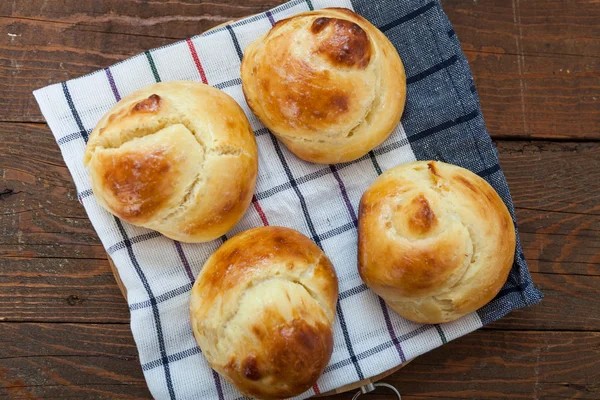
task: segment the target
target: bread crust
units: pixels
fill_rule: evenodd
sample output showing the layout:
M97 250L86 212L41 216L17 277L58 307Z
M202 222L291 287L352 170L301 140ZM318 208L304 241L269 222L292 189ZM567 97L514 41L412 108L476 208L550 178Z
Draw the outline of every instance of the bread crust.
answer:
M184 81L172 81L152 85L137 91L119 101L99 122L91 134L85 151L84 164L88 166L94 195L100 205L126 222L158 231L170 238L186 242L204 242L213 240L229 231L241 218L250 204L256 182L258 162L255 138L245 114L236 102L222 91L200 83Z
M358 266L361 277L368 286L386 301L388 305L404 318L419 323L440 323L452 321L478 309L491 301L504 285L514 260L516 238L514 224L506 206L492 187L482 178L463 168L435 161L418 161L400 165L385 172L367 190L362 197L359 210Z
M296 396L306 391L315 383L329 361L333 347L333 327L338 291L337 278L332 264L316 244L296 230L280 227L260 227L243 232L228 240L207 260L192 289L190 307L192 328L196 339L210 366L247 396L263 399L280 399Z
M347 162L359 158L384 141L392 132L400 120L404 106L406 93L406 79L403 65L395 48L383 33L366 20L350 10L342 8L329 8L299 14L276 23L270 31L249 45L245 52L241 67L243 90L248 104L261 121L297 156L303 160L325 164Z

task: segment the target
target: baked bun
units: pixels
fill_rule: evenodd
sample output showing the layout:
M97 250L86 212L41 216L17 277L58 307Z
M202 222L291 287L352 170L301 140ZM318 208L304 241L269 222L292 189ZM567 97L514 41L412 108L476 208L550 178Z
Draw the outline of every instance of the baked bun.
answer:
M402 317L418 323L441 323L454 320L478 309L491 301L504 285L512 265L515 252L515 231L512 219L505 205L493 188L482 178L463 168L435 161L420 161L400 165L385 172L367 189L360 202L358 263L360 274L365 283Z
M338 290L337 278L332 264L322 251L307 237L292 229L280 227L261 227L246 231L230 239L210 256L200 273L191 292L191 321L194 334L203 354L214 369L247 396L263 399L280 399L299 395L314 385L329 361L333 347L333 327Z
M366 20L348 9L330 8L299 14L276 23L270 31L247 47L241 66L241 77L245 96L249 106L262 122L295 154L303 160L326 164L352 161L363 156L386 139L399 122L405 104L406 82L404 68L396 50L384 34Z
M239 221L249 206L254 190L257 173L257 151L255 138L245 114L235 101L222 91L203 84L186 81L176 81L155 84L135 92L119 101L100 121L90 136L85 153L84 164L89 167L93 192L99 204L116 216L129 223L158 231L168 237L185 242L206 242L222 236Z

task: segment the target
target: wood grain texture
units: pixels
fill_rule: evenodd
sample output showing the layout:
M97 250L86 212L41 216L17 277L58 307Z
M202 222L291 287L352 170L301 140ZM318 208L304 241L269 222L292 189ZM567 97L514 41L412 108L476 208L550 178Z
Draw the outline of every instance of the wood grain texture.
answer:
M528 1L510 0L448 1L442 2L472 67L487 126L491 134L496 137L527 137L568 139L600 139L600 2L587 0L550 0Z
M540 306L514 312L485 328L420 357L387 380L401 390L404 399L527 399L600 398L600 142L600 2L593 0L442 0L472 68L489 132L496 139L502 165L514 199L523 248L536 286L546 294ZM266 10L283 2L279 0L214 1L164 0L27 0L0 0L0 122L0 217L0 399L145 399L149 397L130 330L128 308L116 286L103 249L81 205L58 148L30 92L43 86L80 76L147 50L189 37L227 21ZM374 400L395 399L383 389L360 398ZM326 399L351 399L353 392Z
M0 336L4 339L0 351L0 398L20 399L59 398L121 399L150 398L143 376L139 362L136 348L127 325L95 324L78 325L64 324L23 324L1 323L0 328Z
M505 138L510 137L600 139L600 3L589 0L538 0L525 2L501 0L444 1L444 8L454 25L474 74L488 128L492 137ZM9 0L0 4L0 37L0 121L44 122L30 92L36 88L76 77L110 65L143 51L195 35L226 21L263 11L282 2L257 0L238 2L232 0L216 4L201 2L193 3L181 0L144 2L57 0L35 0L24 2Z
M500 330L496 331L482 330L461 338L418 358L399 372L386 380L398 388L405 398L461 399L524 398L564 399L569 398L597 399L600 392L600 332L544 332ZM108 324L58 324L0 323L0 337L11 338L0 349L0 396L23 399L52 398L149 398L128 326ZM392 399L384 390L378 390L375 395L367 395L366 399ZM353 392L324 398L333 400L350 399Z
M500 161L507 179L516 208L520 233L526 257L530 261L530 271L542 273L600 275L600 182L597 178L600 165L600 148L597 143L565 143L513 141L497 141L496 145L500 155Z
M404 398L465 399L558 399L568 398L597 399L600 393L600 333L555 332L478 331L420 357L401 371L385 380L400 390ZM351 399L350 393L331 399Z

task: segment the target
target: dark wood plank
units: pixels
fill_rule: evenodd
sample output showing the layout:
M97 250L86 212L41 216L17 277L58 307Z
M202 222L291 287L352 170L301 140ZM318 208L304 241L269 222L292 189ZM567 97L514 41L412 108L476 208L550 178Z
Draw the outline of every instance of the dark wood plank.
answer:
M474 77L487 127L491 136L495 138L526 138L596 140L600 139L600 58L582 57L568 57L552 54L544 56L528 56L526 65L519 71L518 62L519 56L508 54L490 54L475 50L466 52Z
M600 147L595 143L565 143L498 141L497 146L500 156L500 161L507 179L516 208L519 229L526 257L530 264L530 269L535 272L565 274L600 275L600 192L600 182L597 178L600 165Z
M406 399L428 398L446 399L533 398L556 399L571 398L596 399L600 390L600 332L586 332L477 331L418 358L406 367L385 380L398 388ZM15 398L149 398L129 328L125 325L2 323L0 327L0 337L8 338L8 342L0 348L0 393ZM383 390L366 397L371 400L392 399ZM353 392L325 399L350 399Z
M415 359L412 363L385 380L399 389L405 398L484 399L557 399L568 398L597 399L600 394L600 333L557 332L478 331ZM338 395L331 399L350 399L352 394Z
M43 258L0 258L0 321L97 322L108 322L128 324L130 318L127 304L116 284L114 278L106 260L83 259Z
M590 0L579 0L570 2L539 0L524 3L493 0L475 1L444 1L444 7L455 27L472 67L490 133L497 138L515 137L600 139L600 89L599 38L600 4ZM257 0L215 4L156 1L148 3L111 1L94 3L71 0L58 7L36 0L14 6L17 0L11 0L0 4L0 15L12 16L0 20L0 121L44 121L30 93L33 89L88 73L149 49L191 36L227 20L258 12L275 5L280 2ZM64 9L75 10L66 16Z
M457 1L442 0L442 5L463 41L467 43L466 50L480 50L490 53L506 53L531 55L542 54L555 54L567 56L586 56L597 57L600 52L600 35L598 17L600 13L600 5L594 0L537 0L524 2L503 0ZM218 24L258 13L283 3L283 0L229 0L216 3L207 1L161 0L149 2L124 2L117 0L106 0L98 3L74 0L51 1L43 0L31 0L25 3L15 0L8 0L0 4L0 18L11 19L17 28L23 21L38 21L62 25L62 30L68 33L90 31L116 35L116 34L173 39L182 39L202 32Z
M0 335L3 339L3 344L0 349L0 397L14 399L64 398L125 399L150 398L139 363L136 348L127 325L113 325L109 324L93 325L0 323Z
M164 0L123 2L119 0L105 0L101 2L70 0L63 0L59 2L55 0L33 0L23 3L18 0L7 0L0 5L0 17L10 17L17 22L31 20L50 22L63 25L63 29L69 33L90 31L117 34L175 39L182 39L202 32L216 25L235 19L256 14L284 3L284 0L228 0L216 2L206 1Z
M39 124L0 124L0 140L4 149L0 162L0 215L2 222L0 226L0 257L48 257L106 259L103 250L82 206L78 202L75 188L57 145L47 126Z
M600 133L600 3L588 0L552 0L530 1L485 0L481 1L443 1L443 6L451 21L472 67L489 131L494 137L525 137L599 139Z
M599 298L600 276L560 275L532 273L532 277L536 287L544 293L545 297L540 304L526 309L514 311L507 316L487 326L486 329L561 330L590 331L598 331L600 327L600 302Z
M597 18L600 13L600 6L593 0L539 0L523 2L502 0L458 1L442 0L443 7L456 28L460 29L462 39L483 50L499 49L503 52L509 52L516 43L518 35L523 43L523 50L526 54L553 53L570 56L597 56L600 52L600 35ZM243 1L229 0L216 3L204 1L192 2L180 0L162 0L150 2L122 2L118 0L106 0L100 3L74 0L53 1L33 0L23 3L16 0L9 0L0 4L0 17L10 17L16 21L33 20L62 24L67 32L93 31L120 34L180 39L193 35L229 20L251 15L283 3L281 0L251 0ZM512 47L505 47L508 42Z
M37 88L76 77L110 65L144 51L201 33L216 25L269 9L284 2L280 1L253 0L241 2L233 0L222 2L197 2L179 1L127 2L112 0L99 2L72 0L58 2L42 0L26 1L10 0L0 2L0 94L0 121L44 121L30 92Z
M475 1L465 0L442 0L443 7L467 50L480 50L492 54L501 54L508 53L530 55L540 55L555 54L568 57L588 56L597 58L600 53L600 34L599 25L600 5L595 0L535 0L531 1L509 0L479 0Z
M0 110L0 121L45 122L31 93L38 88L80 76L110 65L139 53L145 48L150 49L173 42L172 39L142 36L135 37L132 41L131 36L88 31L82 32L69 32L63 24L33 20L15 20L7 18L0 18Z

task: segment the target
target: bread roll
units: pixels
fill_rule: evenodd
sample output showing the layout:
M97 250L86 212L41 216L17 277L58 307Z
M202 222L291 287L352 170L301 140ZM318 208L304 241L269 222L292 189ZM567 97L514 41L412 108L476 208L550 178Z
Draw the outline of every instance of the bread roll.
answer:
M100 121L91 134L86 148L84 162L89 168L93 192L100 205L124 221L158 231L168 237L185 242L204 242L212 240L224 234L239 221L249 206L254 190L257 173L257 151L255 138L245 114L234 100L222 91L200 83L177 81L154 84L135 92L119 101Z
M276 23L272 29L247 47L241 66L243 89L249 106L262 122L295 154L303 160L325 164L351 161L361 157L385 140L399 122L405 102L406 82L404 68L396 50L384 34L366 20L348 9L330 8L300 14Z
M368 188L361 199L359 213L359 237L358 262L360 274L365 283L402 317L418 323L442 323L457 319L480 308L493 299L505 283L513 262L515 251L515 231L512 219L505 205L493 188L480 177L463 168L435 161L420 161L400 165L385 172Z
M330 359L333 343L332 327L334 320L338 289L337 278L332 264L321 250L309 239L295 230L279 227L261 227L246 231L228 240L207 260L196 281L191 294L191 321L194 334L203 354L214 369L247 396L263 399L283 399L303 393L315 383Z

